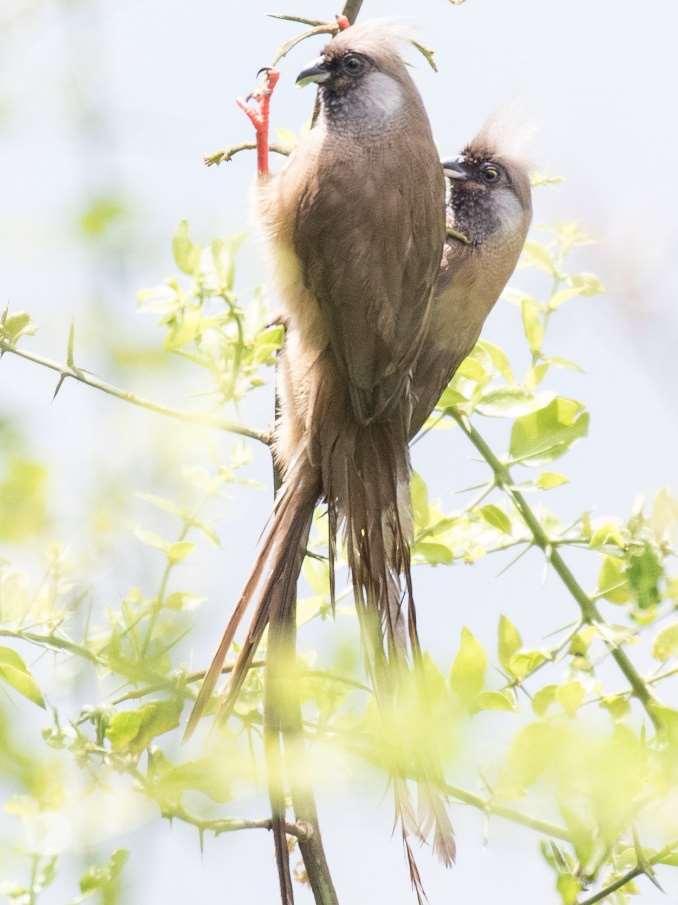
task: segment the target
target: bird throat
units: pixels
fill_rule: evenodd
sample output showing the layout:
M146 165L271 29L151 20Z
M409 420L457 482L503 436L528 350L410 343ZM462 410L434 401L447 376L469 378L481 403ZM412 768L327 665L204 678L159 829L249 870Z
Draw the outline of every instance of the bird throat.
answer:
M401 128L407 112L401 87L396 80L380 72L372 72L354 85L337 90L329 86L320 88L323 113L329 128L336 132L351 133L366 136L377 134L381 135Z

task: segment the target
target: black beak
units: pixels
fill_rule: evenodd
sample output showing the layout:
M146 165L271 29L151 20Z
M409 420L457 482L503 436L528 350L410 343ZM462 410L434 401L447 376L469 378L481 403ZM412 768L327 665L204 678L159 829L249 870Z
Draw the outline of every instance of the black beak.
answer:
M448 178L456 180L467 180L469 177L465 165L464 159L461 157L454 160L447 160L442 163L444 175Z
M296 83L298 87L303 87L311 83L322 84L330 78L331 73L324 57L320 57L314 61L297 76Z

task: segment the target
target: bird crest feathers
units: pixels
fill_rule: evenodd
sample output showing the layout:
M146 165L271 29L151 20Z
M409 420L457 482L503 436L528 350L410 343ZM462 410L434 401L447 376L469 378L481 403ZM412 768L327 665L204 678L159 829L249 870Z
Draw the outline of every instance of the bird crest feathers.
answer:
M527 172L534 168L530 152L537 130L535 123L528 118L516 101L499 108L485 120L479 132L464 150L464 154L473 157L491 157L510 162Z
M413 27L401 21L386 18L368 20L351 26L337 34L327 45L326 50L334 52L346 52L351 51L361 53L377 61L386 57L397 57L401 60L400 45L404 43L411 43L415 37L416 32Z

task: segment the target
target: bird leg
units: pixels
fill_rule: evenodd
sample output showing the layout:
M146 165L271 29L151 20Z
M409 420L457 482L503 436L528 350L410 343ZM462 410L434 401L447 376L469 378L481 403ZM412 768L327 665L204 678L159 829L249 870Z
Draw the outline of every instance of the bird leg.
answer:
M257 73L264 76L261 82L253 92L244 99L239 98L235 101L239 107L248 117L254 126L256 138L258 176L263 177L269 176L269 139L270 99L280 76L279 72L272 68L264 68Z

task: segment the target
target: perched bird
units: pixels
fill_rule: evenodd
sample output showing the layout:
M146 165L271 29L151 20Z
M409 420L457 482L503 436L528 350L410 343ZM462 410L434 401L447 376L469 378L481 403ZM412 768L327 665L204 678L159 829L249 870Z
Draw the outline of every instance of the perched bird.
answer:
M443 254L429 329L414 370L412 391L415 399L411 428L412 437L422 427L457 368L474 347L484 323L514 270L523 247L532 218L532 206L529 168L523 152L524 135L500 116L491 119L456 159L444 161L443 167L447 182L446 216L448 232Z
M320 58L299 75L297 83L319 85L320 113L315 127L303 138L279 175L269 175L267 157L269 102L278 74L269 70L251 102L241 102L257 131L258 160L257 209L269 248L275 284L288 330L280 368L281 413L276 426L275 453L284 480L257 558L199 694L186 731L191 732L209 700L240 621L250 603L256 608L220 711L225 715L231 710L266 626L281 624L294 605L296 585L316 503L323 498L328 508L331 591L334 600L334 559L339 529L343 530L368 667L380 706L393 706L398 677L420 656L410 576L409 440L413 410L412 375L427 333L445 237L445 181L423 104L398 49L404 34L393 26L374 22L344 28L327 44ZM448 816L431 788L426 797L434 813L421 821L435 827L437 851L450 862L454 845ZM407 839L412 811L394 778L398 814L415 884L418 878ZM277 853L284 902L292 901L290 884ZM402 618L401 582L407 587L406 618ZM282 851L285 830L277 826L276 847Z

